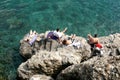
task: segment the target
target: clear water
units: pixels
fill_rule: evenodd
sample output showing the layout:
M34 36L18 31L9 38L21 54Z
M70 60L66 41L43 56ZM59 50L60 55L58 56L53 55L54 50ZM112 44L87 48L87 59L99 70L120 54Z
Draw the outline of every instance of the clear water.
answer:
M61 30L68 26L68 31L65 33L70 34L74 33L80 36L87 37L85 36L89 33L93 34L96 33L100 36L103 36L108 35L112 33L120 32L120 0L0 0L0 80L15 80L17 68L22 61L22 59L20 55L19 54L19 41L30 29L35 30L39 33L44 32L47 30L53 30L57 28L58 26Z

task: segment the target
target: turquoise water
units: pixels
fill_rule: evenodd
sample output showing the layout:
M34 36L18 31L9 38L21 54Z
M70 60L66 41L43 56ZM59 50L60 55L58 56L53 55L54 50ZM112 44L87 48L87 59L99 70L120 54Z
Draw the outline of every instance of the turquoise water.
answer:
M10 0L0 0L0 80L15 80L16 76L16 70L18 66L22 61L22 59L20 55L19 54L19 41L30 29L35 30L39 33L44 32L47 30L53 30L60 26L61 31L63 28L68 27L68 31L65 33L69 34L74 33L80 36L87 37L85 36L89 33L93 34L96 33L100 36L109 35L107 34L113 33L120 32L120 0L58 0Z

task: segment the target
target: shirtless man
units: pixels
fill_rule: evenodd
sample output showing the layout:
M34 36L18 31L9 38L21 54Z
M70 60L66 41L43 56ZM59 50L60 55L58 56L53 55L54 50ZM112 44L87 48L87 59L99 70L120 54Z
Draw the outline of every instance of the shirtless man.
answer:
M97 37L97 34L94 35L94 37L90 34L88 34L88 43L90 44L92 52L94 47L95 45L95 44L99 43L99 41Z

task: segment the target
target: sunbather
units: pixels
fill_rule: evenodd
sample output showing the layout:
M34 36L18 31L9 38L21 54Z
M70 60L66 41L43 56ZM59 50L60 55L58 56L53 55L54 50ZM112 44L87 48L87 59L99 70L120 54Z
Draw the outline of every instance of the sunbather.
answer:
M88 34L88 43L90 44L92 52L95 45L95 43L96 45L99 41L96 34L95 33L94 37L90 34Z
M25 39L24 40L26 41L31 45L34 43L37 38L37 34L36 31L33 31L31 29L29 35L28 33Z
M97 37L97 34L94 35L94 37L89 34L88 35L88 43L89 43L91 47L91 51L93 51L93 57L94 55L98 55L102 56L103 54L102 48L103 48L102 44L100 43Z
M58 28L54 31L52 31L47 34L47 38L52 38L50 39L57 40L59 42L61 42L61 38L64 34L64 32L68 29L66 28L62 31L58 30L60 29Z
M73 46L77 48L78 49L82 46L80 42L80 41L75 40L75 37L73 37L74 35L71 37L73 38L66 40L68 39L64 39L62 42L63 45L69 46Z

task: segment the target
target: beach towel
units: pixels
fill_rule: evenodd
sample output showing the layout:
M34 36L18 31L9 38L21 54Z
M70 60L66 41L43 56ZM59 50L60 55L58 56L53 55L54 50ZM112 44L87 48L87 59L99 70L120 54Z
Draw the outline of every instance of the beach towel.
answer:
M29 42L30 45L32 45L35 41L37 39L37 35L34 35L33 37Z

